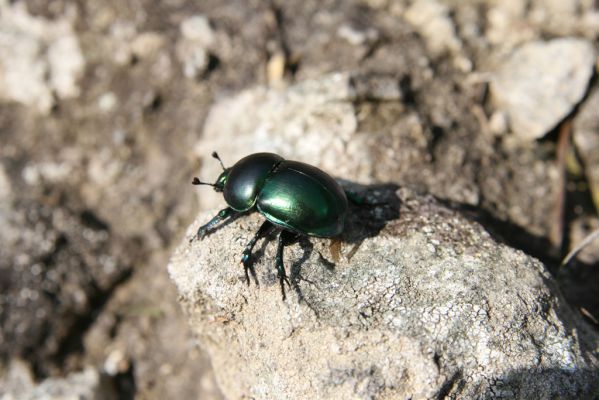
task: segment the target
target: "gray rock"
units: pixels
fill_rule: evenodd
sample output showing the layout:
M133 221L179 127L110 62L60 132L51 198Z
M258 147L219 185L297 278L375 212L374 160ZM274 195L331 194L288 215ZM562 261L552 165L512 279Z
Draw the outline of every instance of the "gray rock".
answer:
M53 207L22 198L14 201L0 201L0 257L0 273L2 284L0 296L0 311L2 315L2 328L0 332L0 355L4 360L13 357L27 357L27 361L38 366L38 374L46 376L63 366L69 344L73 339L72 332L93 315L94 307L130 273L132 261L139 252L139 245L122 238L114 243L110 242L109 226L90 211L77 212L68 206L55 204Z
M72 21L65 17L56 21L52 21L30 15L23 3L8 4L0 0L0 99L18 102L33 107L42 113L48 113L54 104L54 94L59 98L70 98L79 96L78 80L83 73L85 62L78 40L72 29Z
M63 378L50 378L36 384L34 380L31 372L24 362L17 360L13 360L8 370L0 379L0 399L5 400L98 400L114 398L115 394L109 385L105 385L100 374L96 369L89 367L80 372L72 373Z
M303 240L286 248L285 259L291 282L286 301L282 301L274 267L275 245L261 246L255 268L259 285L245 286L239 260L243 247L257 229L262 218L257 215L238 219L201 241L188 242L200 224L205 223L214 212L200 214L171 259L168 270L179 291L191 325L210 354L219 381L227 398L293 399L306 398L443 398L448 395L463 398L588 398L599 389L599 363L596 352L597 336L575 319L541 262L493 240L480 226L428 197L417 196L408 190L382 186L365 188L364 196L385 205L351 208L342 246L342 259L335 264L326 239Z
M186 19L181 23L180 28L182 38L177 45L177 51L179 58L183 64L183 70L185 77L193 79L198 78L205 71L209 64L209 51L215 42L215 35L206 16L202 15L196 15Z
M449 8L444 4L435 0L417 0L407 9L404 16L409 23L419 32L424 36L430 49L433 54L440 54L447 51L454 52L461 50L461 42L457 36L455 27L449 15Z
M369 42L375 42L379 37L379 33L373 28L363 29L359 29L353 26L348 24L343 24L337 31L337 35L345 40L349 43L355 46L359 46Z
M583 98L593 71L595 59L595 51L592 44L586 40L571 38L561 38L545 42L536 41L524 45L515 51L499 68L491 82L492 95L497 107L507 113L511 129L518 138L524 141L530 141L540 138L557 125L574 107Z

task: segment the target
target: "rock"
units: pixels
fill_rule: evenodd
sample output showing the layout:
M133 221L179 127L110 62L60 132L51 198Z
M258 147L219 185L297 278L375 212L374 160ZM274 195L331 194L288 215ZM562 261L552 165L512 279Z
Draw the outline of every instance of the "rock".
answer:
M455 52L461 50L461 43L456 34L454 25L449 15L449 10L447 6L434 0L416 0L405 12L405 18L416 30L424 36L432 53L436 54L440 54L446 51Z
M139 58L144 58L154 56L158 53L160 49L164 47L165 43L165 39L161 34L154 32L143 32L135 37L131 44L131 50L134 55Z
M210 23L207 17L203 15L195 15L186 19L181 23L180 28L181 33L185 39L195 41L205 47L208 47L212 45L215 39L215 35L210 25Z
M33 379L32 373L24 362L17 360L13 360L9 368L7 373L0 378L0 398L5 400L98 400L114 398L116 394L112 391L110 386L104 383L100 374L96 369L89 367L80 372L70 374L64 378L50 378L36 384Z
M260 285L245 285L239 259L244 246L262 221L258 214L238 219L200 241L188 242L200 224L206 223L215 211L200 214L169 263L168 272L177 286L190 323L210 355L225 396L229 398L291 399L308 398L497 398L586 398L599 391L597 336L571 312L542 263L524 254L497 242L477 224L433 200L393 186L353 188L380 206L352 207L342 241L342 259L335 264L326 239L311 239L287 247L284 257L291 282L286 301L282 301L274 267L275 245L262 245L254 268Z
M543 33L550 33L554 36L580 35L592 40L596 38L599 33L599 13L595 3L577 0L532 0L529 6L529 18L534 26L541 29Z
M519 1L499 2L487 2L486 18L483 38L490 44L494 51L504 53L512 51L514 47L530 41L544 38L566 37L570 36L583 37L593 41L599 33L599 13L595 5L591 2L576 0L532 0L528 2ZM463 26L459 26L458 30L463 38ZM463 7L455 7L458 13Z
M523 2L511 1L509 2L498 2L494 4L490 4L486 14L486 22L487 26L484 30L486 39L492 46L497 47L502 50L511 51L515 46L536 38L536 33L533 27L527 23L526 18L527 5Z
M208 68L210 59L209 51L214 44L215 40L215 35L206 16L202 15L195 15L183 21L180 26L182 38L177 45L177 53L183 65L183 70L184 74L187 78L194 79L200 77L204 71Z
M376 29L372 28L363 29L359 29L351 25L343 24L337 31L337 35L345 40L352 45L359 46L370 42L374 42L379 39L379 34Z
M282 81L285 73L286 63L286 58L284 52L277 52L270 57L266 67L266 74L268 82L270 86L283 86Z
M580 155L584 165L584 170L596 210L599 212L599 117L596 112L599 108L599 88L595 87L581 107L579 112L574 120L573 129L573 140L576 147L577 154Z
M0 201L0 243L0 273L2 284L0 296L0 309L2 313L2 328L0 332L0 358L7 359L13 357L26 358L29 363L37 366L37 373L44 376L54 374L66 364L67 349L77 341L72 332L88 322L98 306L131 272L132 259L140 255L139 244L123 237L112 242L109 226L90 210L76 210L64 204L42 204L22 197L6 204Z
M55 21L48 20L28 14L25 4L20 2L10 5L0 0L0 99L18 102L30 106L45 114L50 111L55 102L54 94L59 98L69 98L78 97L80 90L77 82L83 73L85 62L78 40L73 31L71 23L66 17Z
M586 91L592 73L595 60L595 51L591 43L585 40L572 38L563 38L544 42L537 41L525 44L514 52L499 68L491 82L491 90L494 102L498 108L506 112L511 129L518 139L525 141L532 141L542 137L551 130L566 116L571 112L577 103L581 101Z

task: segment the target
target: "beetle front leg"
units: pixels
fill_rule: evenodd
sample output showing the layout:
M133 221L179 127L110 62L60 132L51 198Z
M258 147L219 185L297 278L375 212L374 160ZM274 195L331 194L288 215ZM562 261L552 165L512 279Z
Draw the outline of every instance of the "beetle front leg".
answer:
M283 253L284 247L292 242L297 238L297 234L289 231L283 230L279 236L276 258L277 277L279 278L283 301L286 299L284 284L285 282L289 286L291 286L286 274L283 258Z
M267 220L262 224L257 232L254 236L248 243L245 248L243 252L241 260L244 266L245 277L248 285L250 284L250 280L248 272L252 266L252 251L257 241L270 233L275 226Z
M222 221L232 216L237 212L230 207L220 210L217 215L212 218L209 222L199 228L196 235L189 241L191 242L196 237L201 240L205 237L212 228Z

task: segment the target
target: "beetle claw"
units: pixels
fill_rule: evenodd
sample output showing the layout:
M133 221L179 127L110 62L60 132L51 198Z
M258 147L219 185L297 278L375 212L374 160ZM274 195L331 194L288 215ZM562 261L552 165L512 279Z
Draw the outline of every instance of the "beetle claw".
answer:
M282 276L278 274L280 285L282 297L283 302L284 301L286 300L285 283L287 283L287 285L290 289L291 287L291 285L289 280L286 275L284 275Z
M286 275L287 274L282 274L278 273L277 276L280 282L282 287L283 287L283 283L287 283L287 286L290 287L291 287L290 281Z
M251 254L244 252L241 259L241 260L242 265L243 263L244 269L245 278L247 286L250 286L250 279L249 272L251 268Z

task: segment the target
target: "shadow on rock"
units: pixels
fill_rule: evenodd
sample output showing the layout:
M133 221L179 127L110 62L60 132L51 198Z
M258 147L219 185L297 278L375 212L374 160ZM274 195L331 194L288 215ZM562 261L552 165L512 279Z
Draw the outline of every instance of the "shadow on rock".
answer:
M350 207L348 212L345 229L341 237L342 242L355 244L347 258L350 258L357 249L364 239L377 236L389 221L399 218L401 201L397 195L398 185L392 184L362 185L346 181L339 181L348 194Z
M343 256L349 261L358 249L361 243L367 238L377 236L389 221L399 218L400 200L396 193L399 187L395 184L362 185L347 181L339 181L349 197L349 208L344 231L338 240L344 243L348 243L353 245L348 253ZM303 251L302 257L294 261L289 270L292 288L296 293L301 302L304 298L298 282L302 281L316 286L316 282L311 282L302 277L301 272L302 265L309 260L314 248L309 236L302 236L297 239ZM333 239L331 243L331 253L334 259L330 260L319 251L319 260L328 270L333 271L338 260L334 255L337 251L333 249L337 240Z
M459 212L467 218L480 224L497 240L510 247L518 249L542 261L548 270L557 282L568 303L579 309L586 309L593 318L583 314L586 320L592 324L596 331L599 327L595 318L599 313L599 301L596 294L599 287L599 269L594 265L589 265L575 259L566 267L559 266L563 255L551 243L546 237L539 236L532 234L522 227L509 221L498 219L487 210L470 205L437 198L440 203L449 208ZM548 286L553 286L554 283L547 281Z
M343 255L348 261L355 254L362 242L367 238L377 236L387 223L386 222L399 218L400 200L396 193L399 187L395 184L362 185L347 181L339 181L349 197L349 208L344 231L338 239L332 239L331 246L336 242L348 243L352 245L351 250ZM307 236L300 236L288 245L299 244L303 251L302 257L292 262L288 268L291 288L297 295L300 301L305 300L298 282L302 281L312 285L317 283L309 281L302 276L301 271L303 264L309 260L314 250L311 237ZM252 256L255 261L263 256L267 243L273 241L279 232L268 234L262 245ZM329 271L333 271L338 261L335 256L331 259L319 252L319 260ZM253 281L258 285L258 280L253 268L249 268ZM331 249L331 254L335 255L335 251Z
M599 369L588 369L540 368L538 369L530 369L514 370L496 382L493 388L493 394L486 395L485 400L495 399L499 397L504 398L527 398L550 399L556 398L563 399L582 399L595 400L599 391L599 380L597 380ZM489 384L485 383L480 386Z

